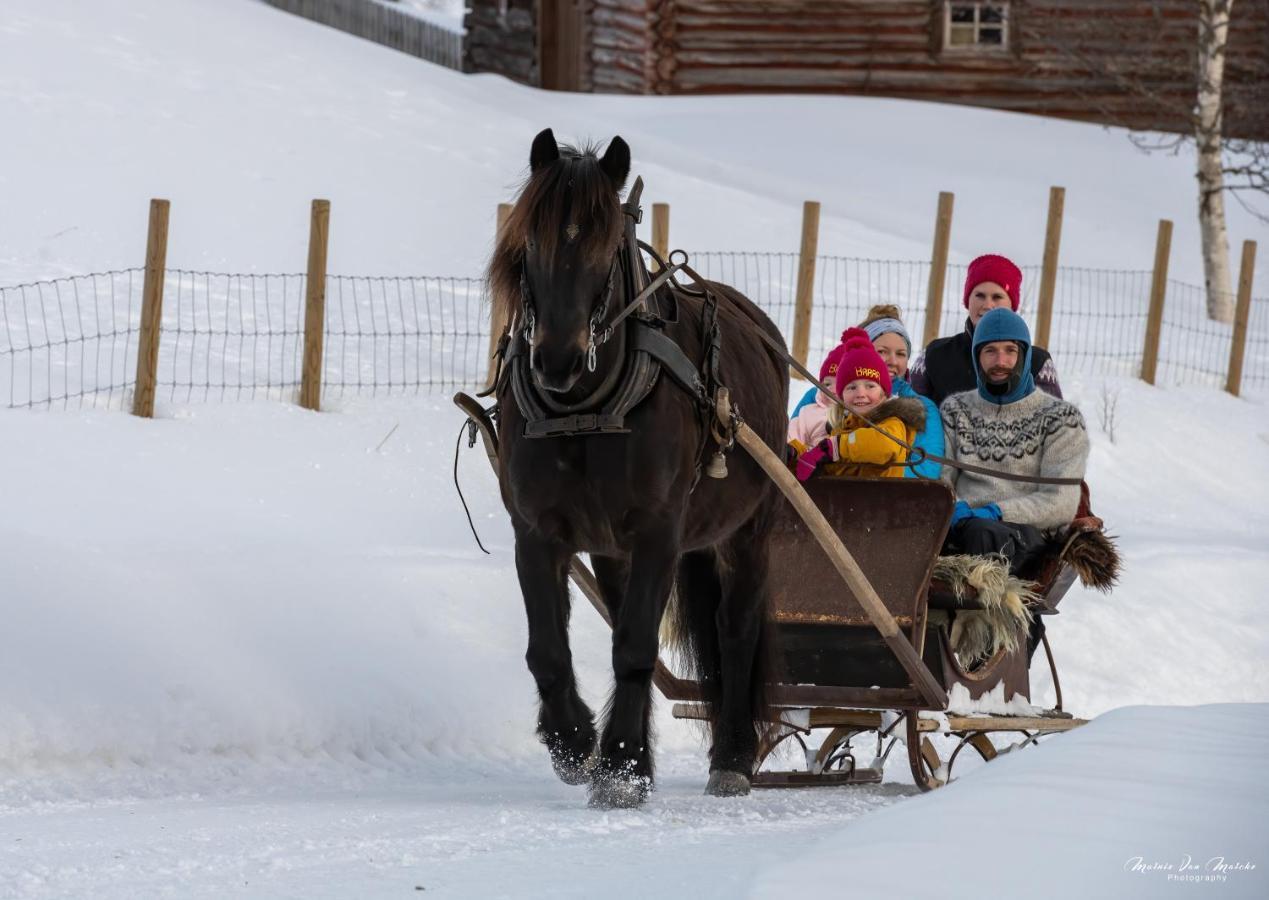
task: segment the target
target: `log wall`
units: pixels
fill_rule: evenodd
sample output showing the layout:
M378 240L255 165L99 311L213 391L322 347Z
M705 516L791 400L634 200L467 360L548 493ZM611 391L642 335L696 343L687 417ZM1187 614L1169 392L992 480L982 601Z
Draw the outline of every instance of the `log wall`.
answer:
M577 88L606 92L679 94L752 92L865 94L959 103L1170 131L1189 131L1188 112L1195 94L1196 4L1191 0L1012 0L1008 49L943 49L943 0L591 0L580 7L588 18L589 64ZM1269 139L1269 0L1236 0L1227 61L1226 134ZM472 0L471 20L492 2Z
M536 0L507 0L501 3L488 0L469 0L464 23L466 38L464 45L464 65L468 72L489 72L503 75L510 79L535 86L539 84L539 74L536 56Z

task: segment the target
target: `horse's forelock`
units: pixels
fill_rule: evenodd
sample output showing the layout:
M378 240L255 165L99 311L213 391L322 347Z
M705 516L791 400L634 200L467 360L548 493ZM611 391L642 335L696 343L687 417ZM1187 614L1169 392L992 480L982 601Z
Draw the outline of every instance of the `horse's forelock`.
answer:
M531 237L537 242L539 254L548 261L555 258L570 225L579 226L576 236L583 259L596 268L606 265L617 246L621 228L620 202L611 180L600 167L596 145L579 147L561 146L561 157L528 177L504 225L499 231L488 271L490 290L496 321L507 321L520 304L520 276L526 244Z

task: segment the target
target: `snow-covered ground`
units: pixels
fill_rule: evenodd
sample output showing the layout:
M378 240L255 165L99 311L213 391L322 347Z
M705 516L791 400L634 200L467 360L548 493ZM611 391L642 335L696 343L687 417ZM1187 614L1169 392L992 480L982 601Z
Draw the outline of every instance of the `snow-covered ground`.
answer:
M441 398L337 401L319 416L276 401L206 406L162 402L152 423L104 410L0 415L0 896L387 896L424 889L429 896L712 896L888 886L901 896L1266 896L1266 797L1257 772L1269 707L1269 633L1259 612L1269 573L1269 423L1263 395L1242 401L1206 388L1167 389L1070 373L1062 385L1090 421L1094 506L1120 540L1125 578L1111 597L1074 588L1050 626L1067 708L1098 719L1085 729L975 769L943 792L916 799L898 751L880 788L765 793L729 803L705 799L702 738L658 705L662 783L644 811L590 812L581 791L557 783L533 734L534 689L523 663L524 627L505 514L483 455L464 451L459 474L490 557L475 549L450 480L459 415ZM169 265L234 270L302 269L310 197L331 197L333 271L475 274L489 245L494 204L509 195L536 130L630 138L652 197L673 202L676 244L792 249L803 196L826 201L824 251L918 259L926 255L936 190L959 191L954 243L962 259L987 246L1031 260L1039 255L1048 183L1068 186L1066 258L1088 265L1149 265L1155 217L1177 219L1175 276L1198 279L1190 175L1183 160L1138 155L1119 132L999 113L845 98L621 98L545 95L487 77L460 77L247 0L112 0L73 7L9 0L0 21L0 284L137 263L149 195L174 200ZM576 661L586 697L598 708L609 686L607 630L581 601L572 624ZM1217 883L1167 883L1165 870L1123 871L1129 860L1179 866L1183 856L1256 864ZM1115 443L1099 423L1104 392L1119 393ZM988 132L1001 152L973 150ZM1036 700L1052 700L1041 675Z

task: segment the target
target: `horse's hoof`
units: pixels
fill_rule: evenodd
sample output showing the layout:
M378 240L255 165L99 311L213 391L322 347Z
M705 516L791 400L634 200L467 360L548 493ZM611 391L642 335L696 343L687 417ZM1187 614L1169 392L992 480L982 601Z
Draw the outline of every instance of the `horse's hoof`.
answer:
M720 797L743 796L750 794L751 784L749 777L739 772L720 770L711 772L704 794Z
M589 807L597 809L627 809L638 808L646 801L650 788L650 779L640 776L633 777L614 777L592 780L589 795Z
M596 763L596 758L593 754L581 760L571 754L551 754L553 768L558 778L566 784L574 786L584 784L590 780Z
M568 785L579 785L587 782L590 778L597 761L594 749L594 739L592 734L589 741L583 740L570 747L555 734L543 736L543 741L548 750L554 771L559 779Z

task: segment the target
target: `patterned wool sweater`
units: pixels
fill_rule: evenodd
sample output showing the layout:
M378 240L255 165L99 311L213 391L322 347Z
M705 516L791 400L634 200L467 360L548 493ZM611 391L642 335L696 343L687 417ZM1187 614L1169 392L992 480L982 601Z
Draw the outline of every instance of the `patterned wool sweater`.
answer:
M1090 449L1085 423L1079 409L1038 389L1020 400L1002 405L986 400L976 390L953 394L940 407L946 438L946 455L951 459L1025 475L1082 479ZM1075 517L1080 495L1079 485L1051 485L1017 482L945 467L942 476L954 489L957 497L974 507L996 502L1005 521L1032 525L1043 530L1067 525Z

